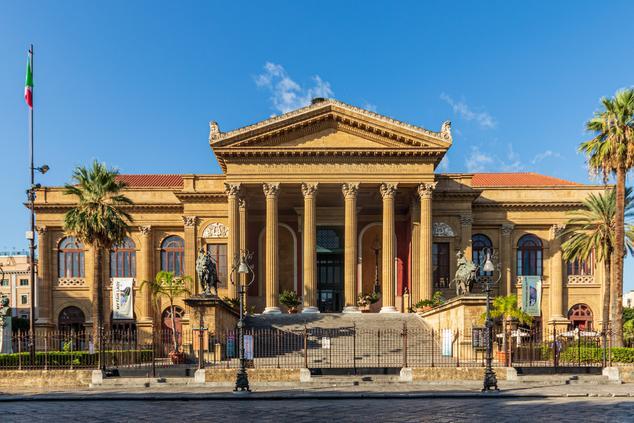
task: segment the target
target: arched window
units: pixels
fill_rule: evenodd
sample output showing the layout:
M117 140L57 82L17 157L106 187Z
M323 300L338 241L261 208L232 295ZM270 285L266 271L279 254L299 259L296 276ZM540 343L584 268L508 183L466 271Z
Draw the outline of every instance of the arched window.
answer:
M475 234L472 238L472 259L473 263L480 266L478 269L478 275L490 276L492 272L482 272L480 268L486 260L486 249L491 250L493 246L492 242L486 235L480 234Z
M58 327L61 332L72 332L70 331L78 332L83 331L85 320L85 316L82 310L74 306L70 306L65 308L60 312L58 320Z
M576 304L569 310L568 314L568 318L572 324L573 328L579 328L579 330L584 330L588 331L592 330L593 314L590 308L585 304Z
M58 257L58 278L82 278L85 276L84 261L84 245L73 237L64 237L59 244Z
M586 260L573 260L567 262L567 275L594 275L594 253L592 250Z
M542 250L542 243L539 238L532 234L527 234L520 238L517 245L517 276L542 276L542 259L543 255Z
M179 343L182 341L182 320L185 316L185 312L182 308L178 306L174 306L174 321L172 321L172 309L168 306L162 313L162 335L161 337L165 346L170 346L172 341L172 326L175 322L175 330Z
M172 272L177 276L181 276L183 271L184 243L183 239L178 236L169 236L162 241L161 248L161 270Z
M136 277L136 248L135 244L131 239L126 237L121 243L113 247L110 253L110 277Z

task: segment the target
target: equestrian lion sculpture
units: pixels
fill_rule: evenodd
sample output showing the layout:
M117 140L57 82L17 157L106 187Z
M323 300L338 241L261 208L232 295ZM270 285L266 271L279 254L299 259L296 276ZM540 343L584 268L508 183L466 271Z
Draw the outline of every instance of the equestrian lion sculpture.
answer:
M457 252L457 269L454 278L451 283L455 285L456 291L456 295L458 296L470 293L474 282L476 279L479 266L466 259L462 251Z

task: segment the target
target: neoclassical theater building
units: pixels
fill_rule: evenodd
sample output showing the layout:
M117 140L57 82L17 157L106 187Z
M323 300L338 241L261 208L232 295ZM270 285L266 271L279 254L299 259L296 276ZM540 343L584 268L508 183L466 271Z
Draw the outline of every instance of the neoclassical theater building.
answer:
M148 293L141 289L141 281L152 279L160 269L195 277L195 258L200 247L210 252L218 264L221 297L236 298L236 288L229 276L232 258L243 248L254 252L255 279L248 291L248 307L258 313L286 312L279 302L279 292L293 289L303 298L302 312L327 312L356 311L358 294L380 291L380 300L370 308L374 312L407 312L410 306L440 290L447 297L455 296L455 289L449 286L456 269L456 254L460 251L479 262L486 246L497 250L502 274L496 294L521 293L523 277L541 276L541 324L598 326L601 313L601 266L591 263L564 262L558 236L571 210L577 209L589 193L602 191L605 187L585 185L533 173L437 173L437 166L452 144L451 123L443 122L438 133L331 99L315 99L309 106L244 127L227 131L214 121L210 125L209 145L223 172L219 174L147 175L120 175L128 185L125 194L135 202L129 210L134 220L129 238L105 256L105 315L110 316L110 277L134 277L134 321L126 323L141 327L151 327L155 314ZM38 325L56 328L89 327L92 323L90 300L95 281L92 250L63 232L63 216L74 201L59 187L46 187L38 193L36 204L39 252ZM176 313L187 324L189 312L182 301ZM201 291L196 282L191 290ZM169 317L166 308L161 318Z

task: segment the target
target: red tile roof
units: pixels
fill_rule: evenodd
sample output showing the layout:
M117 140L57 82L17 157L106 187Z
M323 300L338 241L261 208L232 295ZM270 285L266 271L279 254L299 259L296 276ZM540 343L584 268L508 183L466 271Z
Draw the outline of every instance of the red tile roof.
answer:
M472 179L472 187L498 187L515 186L519 187L530 186L538 187L549 186L577 186L581 184L553 177L530 172L523 173L474 173Z
M118 180L125 182L130 187L175 187L182 188L183 184L183 180L181 175L167 174L143 174L127 175L123 174L118 176Z

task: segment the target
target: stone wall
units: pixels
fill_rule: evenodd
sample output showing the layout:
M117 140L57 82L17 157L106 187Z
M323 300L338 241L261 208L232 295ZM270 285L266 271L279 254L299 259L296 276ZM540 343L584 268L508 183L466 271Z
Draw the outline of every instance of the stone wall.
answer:
M92 374L92 370L0 370L0 391L17 390L28 388L30 390L50 388L77 387L88 387L91 382Z
M299 383L300 379L300 369L281 369L273 368L265 369L248 369L248 375L250 383L275 382L295 382ZM223 383L234 383L236 379L236 375L237 369L204 369L205 375L204 382Z
M476 381L483 380L484 374L484 368L480 367L453 367L449 368L431 367L425 368L412 368L412 382L437 381ZM506 380L507 372L507 368L494 368L498 380Z

